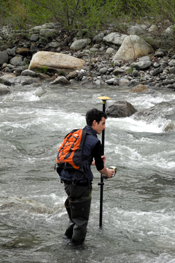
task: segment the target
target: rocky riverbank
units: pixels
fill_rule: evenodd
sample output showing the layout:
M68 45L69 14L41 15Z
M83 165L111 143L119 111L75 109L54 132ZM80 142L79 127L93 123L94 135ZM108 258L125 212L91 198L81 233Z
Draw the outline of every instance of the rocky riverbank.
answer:
M161 28L156 25L136 25L128 26L126 34L117 33L113 26L107 30L100 32L91 39L87 31L83 36L73 33L64 32L57 23L53 23L31 28L24 36L21 31L9 32L8 28L3 28L0 35L1 50L0 53L0 95L10 92L10 86L17 83L23 85L29 85L36 82L47 81L56 84L66 85L79 83L79 85L83 84L94 85L111 85L122 88L127 86L134 92L145 92L148 88L155 87L175 89L175 54L166 50L161 48L163 39L172 38L173 30L171 27L167 27L164 31L161 39L155 37ZM40 60L33 61L35 55L42 51L47 55L47 63L40 64ZM61 54L62 58L62 62L53 64L54 58L49 53ZM74 65L72 58L76 58L80 65ZM14 42L14 46L6 44Z

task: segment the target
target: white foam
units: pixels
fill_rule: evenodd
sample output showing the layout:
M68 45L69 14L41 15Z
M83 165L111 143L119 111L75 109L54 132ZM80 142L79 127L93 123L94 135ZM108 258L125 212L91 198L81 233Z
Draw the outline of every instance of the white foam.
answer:
M169 102L173 100L175 100L175 95L172 93L167 94L163 94L159 92L158 92L154 94L137 94L137 96L132 98L131 96L128 98L128 102L132 104L137 110L147 109L156 105L157 104L164 102Z
M35 101L39 101L40 99L35 93L35 91L23 91L25 92L20 92L8 94L8 97L7 94L4 98L4 100L10 101L9 100L15 101L30 102Z
M107 126L122 130L136 132L144 132L159 133L164 132L165 127L170 123L170 120L166 120L161 118L159 118L155 120L151 123L147 123L146 121L140 120L136 120L132 118L132 115L131 117L119 118L108 118L107 122Z

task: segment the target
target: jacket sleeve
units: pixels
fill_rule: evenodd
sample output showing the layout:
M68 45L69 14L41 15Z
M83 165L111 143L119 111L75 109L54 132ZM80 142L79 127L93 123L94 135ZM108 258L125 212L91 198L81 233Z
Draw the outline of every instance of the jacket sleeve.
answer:
M92 155L95 160L95 164L98 171L103 169L104 167L103 161L101 157L102 155L102 146L100 142L101 141L98 141L94 148L92 152Z

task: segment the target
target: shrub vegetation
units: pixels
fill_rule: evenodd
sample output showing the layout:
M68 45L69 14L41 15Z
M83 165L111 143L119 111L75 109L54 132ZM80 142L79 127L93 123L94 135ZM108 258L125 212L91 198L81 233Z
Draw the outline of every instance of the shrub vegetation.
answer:
M0 25L7 25L12 27L15 29L26 29L35 25L40 25L49 22L59 22L62 27L67 30L74 30L80 31L85 29L90 31L92 33L107 27L111 23L118 25L120 20L131 21L144 21L144 16L148 19L152 17L157 21L162 17L160 21L169 20L171 26L175 24L175 0L100 0L54 0L50 1L46 0L1 0L0 7Z

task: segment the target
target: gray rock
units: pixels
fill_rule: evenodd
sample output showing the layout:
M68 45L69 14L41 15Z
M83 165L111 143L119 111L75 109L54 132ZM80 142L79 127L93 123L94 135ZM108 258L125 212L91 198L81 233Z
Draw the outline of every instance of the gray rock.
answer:
M50 83L54 85L55 84L62 84L67 85L71 83L63 76L61 76L57 77L53 82Z
M107 116L119 118L122 117L128 117L132 115L136 112L138 111L133 107L134 106L126 101L119 101L114 104L108 107L106 111Z
M138 59L136 58L145 56L154 51L152 47L143 39L136 35L130 35L126 37L122 43L122 44L117 52L113 58L114 62L117 60L126 60L126 61Z
M36 42L39 38L39 34L32 34L30 37L30 41L32 42Z
M137 25L133 26L130 26L128 30L127 31L128 34L131 35L140 35L146 32L145 31L142 27L141 27Z
M6 51L9 56L15 56L16 54L16 47L15 47L11 49L9 47Z
M151 26L148 30L148 32L153 32L158 31L158 29L157 25L151 25Z
M171 67L169 70L169 71L171 74L175 74L175 67Z
M6 51L0 51L0 65L2 65L4 63L8 63L8 59L9 59L8 55Z
M155 52L154 56L157 57L163 57L164 56L166 52L164 51L165 50L159 49Z
M135 79L132 79L129 84L129 87L133 87L139 84L139 80Z
M95 53L99 51L98 48L92 47L91 49L90 47L90 52L93 53Z
M129 84L129 80L125 78L122 78L118 80L119 86L128 86Z
M102 80L98 79L94 81L94 84L98 86L102 85Z
M113 32L109 34L103 38L103 42L104 41L108 43L111 43L117 45L121 45L123 41L126 37L128 35L117 33L118 32Z
M138 77L139 75L138 69L137 71L135 68L135 71L134 69L132 73L133 77Z
M114 48L109 48L106 50L106 54L113 55L114 55L116 51L115 50Z
M67 76L67 79L70 80L70 79L74 79L78 76L78 72L76 71L72 71L74 72L70 72Z
M10 78L11 79L15 78L15 75L13 74L6 74L1 77L0 78L0 83L1 83L7 86L11 86L12 82L11 84Z
M19 76L10 77L8 80L10 83L10 85L14 85L21 84L21 86L23 82L23 85L27 85L24 83L28 82L29 84L33 81L34 82L36 82L36 77L35 79L30 77L22 76L21 75Z
M42 29L47 29L52 27L53 25L53 23L48 23L38 26L36 26L32 28L31 27L31 31L38 31Z
M121 60L117 60L114 62L114 66L119 67L122 65L122 61Z
M22 71L24 71L26 69L22 66L18 66L20 67L16 67L14 72L16 75L17 76L21 75Z
M87 75L87 74L86 70L82 69L78 70L77 69L78 77L80 80L85 76Z
M23 76L37 77L37 75L34 71L27 69L21 72L22 77Z
M175 89L175 84L170 84L166 86L166 88L173 89Z
M165 31L166 34L169 35L173 35L174 31L174 26L172 25L168 27Z
M160 58L160 62L159 60L160 64L168 64L169 60L169 57L168 56L164 56L161 60Z
M163 68L161 66L157 68L152 71L152 75L155 76L163 72Z
M45 28L46 29L41 29L40 31L40 35L44 37L53 37L57 35L57 30L53 29L49 29Z
M113 74L116 76L125 72L124 70L119 67L118 67L114 69Z
M156 68L161 66L160 65L160 64L156 62L152 65Z
M107 72L107 68L105 67L103 68L102 68L99 70L100 74L105 74Z
M10 64L14 65L15 66L23 66L24 65L23 58L21 55L18 55L16 56L11 59L10 60Z
M144 57L140 57L138 58L139 62L144 62L151 61L150 56L142 56Z
M13 71L9 68L7 67L6 67L5 66L4 72L9 73Z
M148 69L152 64L152 62L150 61L142 61L138 62L135 62L130 65L134 67L137 69L143 70L144 69Z
M100 33L94 37L93 40L95 43L99 43L103 41L104 33Z
M77 51L85 47L92 42L91 41L90 39L81 39L79 40L75 40L70 47L70 49L75 50L73 51Z
M106 80L106 83L109 85L114 85L116 79L115 78L111 78L111 79Z
M2 66L2 68L8 67L8 68L13 70L15 67L15 66L10 64L4 63Z
M169 64L168 62L169 66L175 66L175 59L171 59L173 60L170 60Z
M60 45L60 43L56 41L53 41L49 43L46 45L46 48L58 48Z
M0 84L0 96L5 95L12 92L10 90L7 86L3 85L5 84Z
M38 82L39 83L40 82L39 79L33 78L29 78L27 79L26 79L23 81L21 83L22 86L30 85Z
M175 79L165 79L167 80L163 80L162 84L164 85L173 84L175 83Z

